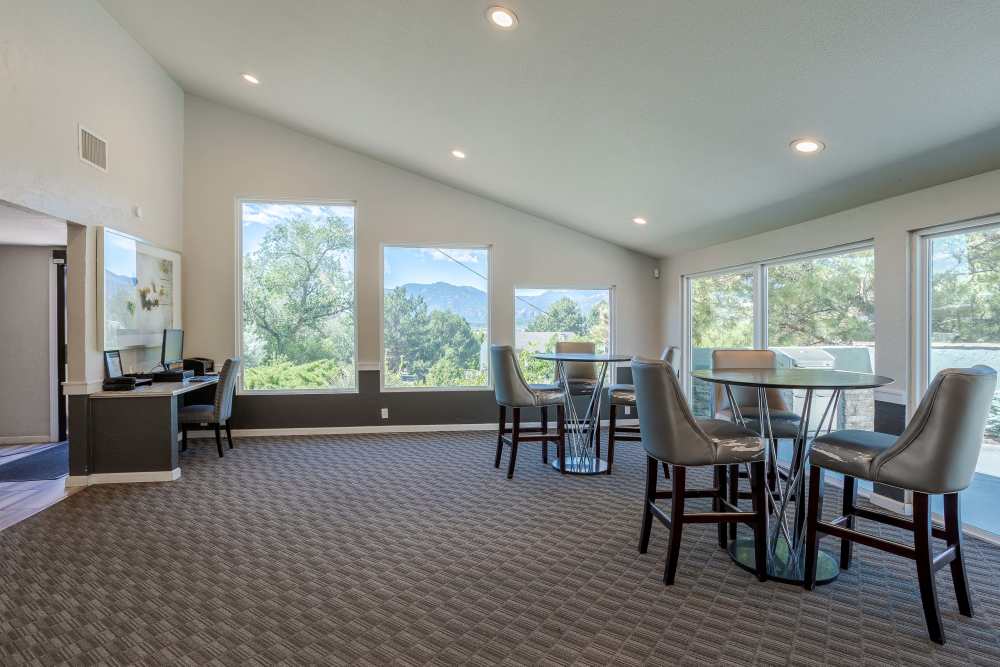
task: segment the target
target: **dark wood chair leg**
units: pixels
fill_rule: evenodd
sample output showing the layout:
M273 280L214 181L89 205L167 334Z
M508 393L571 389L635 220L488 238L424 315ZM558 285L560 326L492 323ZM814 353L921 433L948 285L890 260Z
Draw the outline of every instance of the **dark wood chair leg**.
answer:
M728 488L727 481L727 476L728 466L722 465L718 466L714 466L714 483L716 487L716 498L714 502L714 510L718 512L726 511L723 505L722 501L727 499ZM727 526L723 521L717 524L718 539L720 548L724 549L728 548L727 530Z
M669 466L665 461L662 465L665 480L666 479L670 479L670 473Z
M768 530L768 516L765 486L766 482L765 475L765 461L751 463L750 480L752 495L752 505L755 516L754 526L755 560L757 579L762 582L767 580L767 552Z
M776 457L769 456L767 466L767 483L771 493L775 493L777 489L777 484L778 474ZM775 451L777 451L777 439L773 439L772 443Z
M913 492L913 512L914 540L917 572L924 614L929 636L935 643L944 644L945 640L938 601L933 564L933 550L931 542L932 530L929 496L923 493Z
M214 425L215 438L217 443L218 453L220 458L224 456L223 445L222 446L220 427L218 423Z
M964 560L964 547L961 522L959 493L944 494L944 510L946 541L949 547L953 547L955 551L955 557L950 566L958 606L961 614L968 617L973 617L972 602Z
M614 461L615 436L616 422L617 406L613 404L609 404L609 422L607 446L607 474L611 474Z
M543 435L548 435L548 408L543 406L540 410L541 414L541 430ZM542 460L543 464L548 464L548 439L542 441L541 446Z
M234 448L233 438L232 437L230 423L228 418L225 423L225 427L228 444L230 450Z
M844 483L842 509L842 515L847 517L845 527L853 530L855 526L855 521L854 512L856 504L856 496L857 484L855 478L848 476L844 476ZM852 559L853 545L853 541L846 539L842 539L840 547L840 568L843 570L848 570Z
M650 538L653 516L650 505L655 502L655 496L657 484L658 470L657 460L647 455L646 483L639 543L639 553L644 554L647 552Z
M557 453L560 463L560 472L565 474L566 470L565 425L564 405L557 405L557 428L558 434Z
M497 443L494 466L495 468L499 468L501 460L503 447L503 437L506 424L506 407L502 405L499 407L499 411Z
M803 583L805 590L811 590L815 587L818 552L818 535L817 526L822 510L823 490L824 484L823 479L824 475L822 467L810 465L808 507L806 521L805 561Z
M739 497L739 465L730 465L728 473L729 490L730 502L734 507L738 507ZM728 523L729 540L735 540L737 536L737 523Z
M181 451L187 451L188 447L188 432L186 426L182 425L181 429L182 431L182 442Z
M513 477L519 441L520 431L520 408L512 408L512 429L511 448L507 476L508 480Z
M684 512L686 485L686 468L674 465L672 482L673 486L671 501L670 532L668 551L664 573L664 585L672 585L674 582L679 556L684 520Z

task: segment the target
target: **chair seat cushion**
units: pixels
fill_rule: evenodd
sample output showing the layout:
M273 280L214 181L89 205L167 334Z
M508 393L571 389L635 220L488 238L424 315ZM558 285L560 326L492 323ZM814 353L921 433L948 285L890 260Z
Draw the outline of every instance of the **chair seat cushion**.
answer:
M872 480L872 463L875 457L889 448L897 441L896 436L876 432L857 430L840 430L815 438L810 455L810 463L849 476L868 480Z
M531 385L530 387L535 400L536 407L545 407L555 405L560 405L563 403L564 393L562 389L554 385Z
M783 419L771 419L771 433L777 438L794 438L798 437L801 420L797 419L793 420ZM759 434L760 432L760 422L756 419L745 418L745 421L748 428Z
M179 418L181 423L188 424L198 424L211 423L215 421L215 410L214 405L188 405L181 408L179 412Z
M800 417L797 413L787 410L770 409L769 415L772 422L783 421L800 421ZM760 412L756 406L740 406L740 414L747 420L757 420ZM717 411L716 418L732 420L732 412L731 408L724 408Z
M598 383L597 380L581 379L571 379L569 382L569 390L572 395L592 395Z
M698 425L713 441L716 447L714 464L726 464L750 462L762 459L764 452L760 437L755 433L731 421L711 419L707 420L697 420Z
M609 397L612 404L616 405L635 406L636 404L635 388L633 384L612 384L609 388Z

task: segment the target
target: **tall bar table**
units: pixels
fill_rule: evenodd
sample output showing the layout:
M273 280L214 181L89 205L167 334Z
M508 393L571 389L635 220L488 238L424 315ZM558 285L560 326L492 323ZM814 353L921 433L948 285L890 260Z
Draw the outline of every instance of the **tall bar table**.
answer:
M565 472L574 474L591 475L607 472L607 462L597 457L594 442L597 432L609 364L627 362L631 360L631 355L616 354L556 353L540 353L533 356L538 359L556 362L557 373L563 392L567 439ZM597 365L597 380L585 413L581 416L570 392L566 364L575 362L582 363L593 363ZM557 459L552 462L553 468L560 469L560 461Z
M732 386L754 387L756 392L761 437L766 456L777 461L777 451L766 393L767 389L794 389L805 390L799 435L794 441L795 448L785 484L778 474L774 490L766 484L769 507L773 515L769 521L768 574L770 578L787 583L801 584L803 580L805 519L805 474L809 452L814 438L833 429L838 403L844 391L877 388L894 382L891 378L870 374L824 369L775 368L771 369L694 370L693 377L709 382L723 384L736 422L746 426L746 421L733 397ZM737 538L729 546L730 555L737 564L751 571L756 571L752 539ZM821 550L817 566L817 584L830 583L840 574L837 562ZM810 431L814 392L818 390L828 390L833 392L815 428Z

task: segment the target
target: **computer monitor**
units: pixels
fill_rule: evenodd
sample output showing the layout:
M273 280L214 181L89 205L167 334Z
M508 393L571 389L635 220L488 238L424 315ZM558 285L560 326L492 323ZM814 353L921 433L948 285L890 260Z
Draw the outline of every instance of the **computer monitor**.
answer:
M183 360L183 330L179 329L164 329L161 351L161 364L165 370L169 365Z

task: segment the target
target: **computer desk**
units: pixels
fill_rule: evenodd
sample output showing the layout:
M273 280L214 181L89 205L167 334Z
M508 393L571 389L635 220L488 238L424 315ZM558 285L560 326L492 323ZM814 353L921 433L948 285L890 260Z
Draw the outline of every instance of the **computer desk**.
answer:
M88 467L89 483L145 481L170 481L180 477L178 454L178 412L184 404L213 404L218 377L204 381L160 382L125 391L98 391L88 395L87 423Z

